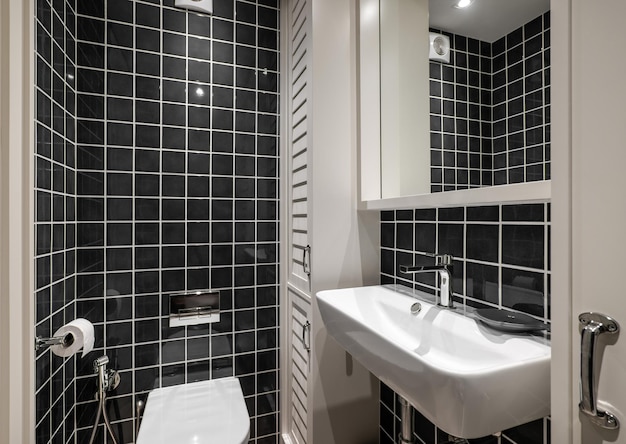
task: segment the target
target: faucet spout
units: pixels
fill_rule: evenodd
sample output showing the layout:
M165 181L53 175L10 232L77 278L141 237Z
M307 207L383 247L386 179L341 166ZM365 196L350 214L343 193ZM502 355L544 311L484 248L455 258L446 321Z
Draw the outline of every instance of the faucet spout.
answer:
M435 255L435 265L431 266L400 265L399 268L401 273L414 274L428 272L437 272L440 278L440 289L438 305L450 308L455 308L453 307L452 264L452 255L442 254L444 255Z

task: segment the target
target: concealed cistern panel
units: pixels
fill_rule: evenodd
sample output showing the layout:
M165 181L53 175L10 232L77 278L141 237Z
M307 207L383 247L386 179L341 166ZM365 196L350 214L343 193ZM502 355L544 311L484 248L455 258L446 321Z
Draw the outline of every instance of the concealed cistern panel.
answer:
M173 294L169 296L170 313L169 320L170 327L211 323L220 322L220 296L219 291L203 290L199 291L179 294Z

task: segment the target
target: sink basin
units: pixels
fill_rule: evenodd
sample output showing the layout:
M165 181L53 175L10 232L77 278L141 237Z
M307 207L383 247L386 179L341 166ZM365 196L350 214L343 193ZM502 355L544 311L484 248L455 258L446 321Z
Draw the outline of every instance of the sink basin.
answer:
M472 317L471 309L446 309L436 305L431 295L399 286L374 286L323 291L316 295L322 319L330 335L348 352L383 382L392 388L432 422L446 432L457 437L469 439L482 437L550 415L550 343L545 337L528 334L509 334L490 329ZM421 312L411 314L411 306L417 302L421 303Z

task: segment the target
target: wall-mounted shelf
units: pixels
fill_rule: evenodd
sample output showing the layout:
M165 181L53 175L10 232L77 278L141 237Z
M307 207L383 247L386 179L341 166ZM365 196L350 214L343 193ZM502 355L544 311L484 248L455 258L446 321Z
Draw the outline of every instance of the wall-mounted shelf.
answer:
M360 210L375 210L373 211L400 209L427 208L465 206L479 206L501 204L501 203L514 204L546 202L551 200L551 180L478 188L467 190L452 191L436 193L361 201Z

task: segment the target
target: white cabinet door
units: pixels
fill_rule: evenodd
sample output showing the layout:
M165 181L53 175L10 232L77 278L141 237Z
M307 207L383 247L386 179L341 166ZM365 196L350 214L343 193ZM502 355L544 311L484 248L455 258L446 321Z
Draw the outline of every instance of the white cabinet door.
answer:
M310 392L308 386L310 367L311 274L310 269L310 225L311 170L310 166L311 146L310 118L311 112L310 48L311 44L311 0L282 0L281 9L284 13L282 25L284 42L282 48L284 60L282 67L283 79L283 102L282 113L284 117L283 136L284 169L283 174L285 182L284 190L285 202L283 239L287 247L282 250L287 265L282 283L286 296L286 313L283 323L283 337L285 353L280 363L284 370L282 403L283 439L287 444L307 444L311 433L309 419Z
M287 279L289 283L302 291L310 293L310 223L309 218L310 202L310 158L311 154L310 111L311 106L310 53L311 0L306 0L283 1L283 8L286 12L286 31L284 35L286 40L284 73L285 71L285 85L283 89L285 104L284 114L286 118L285 136L287 196L287 210L288 274Z
M581 329L578 318L581 313L594 312L611 316L626 329L626 305L624 301L622 280L626 261L626 173L626 139L623 134L626 118L626 61L621 50L626 38L626 3L621 0L594 2L586 0L554 0L552 4L553 78L553 144L554 148L553 201L553 292L552 442L577 444L626 443L626 333L598 335L593 368L596 377L590 387L596 389L599 410L613 413L621 423L620 429L608 430L593 423L587 415L579 413L581 368L587 368L587 361L581 359Z
M282 251L287 264L282 282L286 312L283 318L283 349L285 353L281 361L282 372L282 436L285 444L305 444L310 441L311 429L309 409L310 401L309 379L310 367L311 274L310 269L310 249L311 147L311 76L310 61L312 0L283 0L281 4L283 37L282 53L283 61L282 67L283 83L281 92L283 99L283 139L284 166L283 173L285 202L283 240L286 246Z
M311 339L311 303L310 298L288 288L290 321L289 331L290 341L289 353L290 357L287 370L289 374L289 406L288 404L289 435L294 444L305 444L309 441L308 437L310 433L309 426L309 397L310 393L309 386Z

